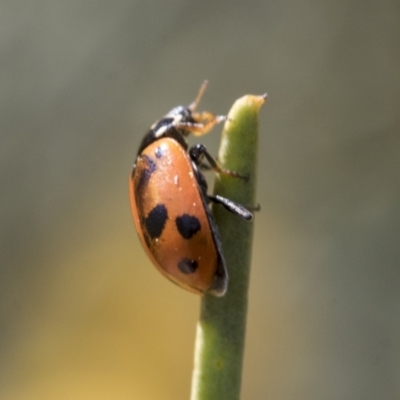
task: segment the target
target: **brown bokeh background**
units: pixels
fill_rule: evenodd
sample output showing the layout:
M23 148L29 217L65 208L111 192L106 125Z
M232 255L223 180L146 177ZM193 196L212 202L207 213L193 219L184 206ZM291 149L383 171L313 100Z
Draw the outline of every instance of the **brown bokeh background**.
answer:
M225 114L235 99L247 93L269 93L269 100L261 111L260 165L258 198L263 210L256 215L256 225L242 399L386 399L400 398L400 28L400 9L398 1L356 3L343 0L309 1L184 2L140 1L4 1L0 2L1 98L0 121L0 234L0 398L6 400L99 400L118 399L181 400L189 398L195 328L199 312L199 298L166 281L150 264L138 242L128 206L127 180L139 141L149 125L174 106L192 101L204 77L211 82L201 106L216 113ZM220 127L202 141L216 154Z

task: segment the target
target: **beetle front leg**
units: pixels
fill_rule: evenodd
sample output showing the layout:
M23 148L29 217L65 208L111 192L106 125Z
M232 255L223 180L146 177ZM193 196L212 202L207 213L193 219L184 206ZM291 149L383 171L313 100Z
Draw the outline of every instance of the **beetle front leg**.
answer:
M183 122L181 121L172 123L175 129L187 131L191 133L195 136L201 136L206 134L217 124L226 120L228 118L225 116L216 116L208 112L201 113L194 113L193 118L196 122Z
M200 144L196 144L190 148L189 153L191 159L196 165L201 166L206 165L202 162L205 157L210 166L210 168L221 174L231 176L237 178L243 179L247 181L250 178L235 171L221 168L215 159L207 150L204 145Z

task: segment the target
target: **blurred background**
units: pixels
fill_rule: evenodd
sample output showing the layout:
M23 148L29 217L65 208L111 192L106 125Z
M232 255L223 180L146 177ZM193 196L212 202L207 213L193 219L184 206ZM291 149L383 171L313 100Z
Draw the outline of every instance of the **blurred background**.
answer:
M259 202L263 211L257 213L242 394L243 399L400 399L400 111L400 7L397 1L355 3L343 0L307 1L172 1L4 1L0 1L0 125L0 399L5 400L135 399L176 400L189 399L196 322L199 314L199 298L176 287L158 274L142 251L131 218L126 183L141 138L152 123L176 105L191 103L205 77L211 82L200 108L224 115L236 98L248 93L270 95L260 114ZM221 126L201 141L216 155Z

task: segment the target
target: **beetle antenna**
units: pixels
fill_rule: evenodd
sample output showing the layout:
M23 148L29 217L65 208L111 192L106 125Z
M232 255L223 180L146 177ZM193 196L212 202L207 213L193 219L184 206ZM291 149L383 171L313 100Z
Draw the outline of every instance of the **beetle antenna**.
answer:
M200 88L196 98L188 107L189 110L193 112L197 107L207 87L208 83L207 79L206 81L205 79L200 87Z

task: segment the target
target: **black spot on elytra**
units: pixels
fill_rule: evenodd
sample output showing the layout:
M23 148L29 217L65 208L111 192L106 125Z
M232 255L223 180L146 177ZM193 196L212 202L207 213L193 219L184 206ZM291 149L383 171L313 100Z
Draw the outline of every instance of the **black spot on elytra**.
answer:
M160 159L161 158L164 156L165 152L165 148L164 148L161 146L160 146L156 148L155 153L156 158Z
M148 156L146 155L142 155L138 157L141 157L144 161L145 159L146 167L141 170L140 173L139 181L137 185L136 190L139 192L143 191L145 187L149 181L151 176L157 168L156 165L155 161Z
M158 204L153 208L145 219L144 218L144 223L146 230L152 239L160 237L164 228L168 215L167 210L164 204Z
M185 258L183 258L183 259L179 261L178 266L179 269L182 273L187 274L191 274L195 272L198 267L198 263L196 260L192 260Z
M199 220L195 217L187 214L183 214L183 215L176 218L176 225L179 232L183 238L188 239L189 239L194 235L201 229L201 225Z

